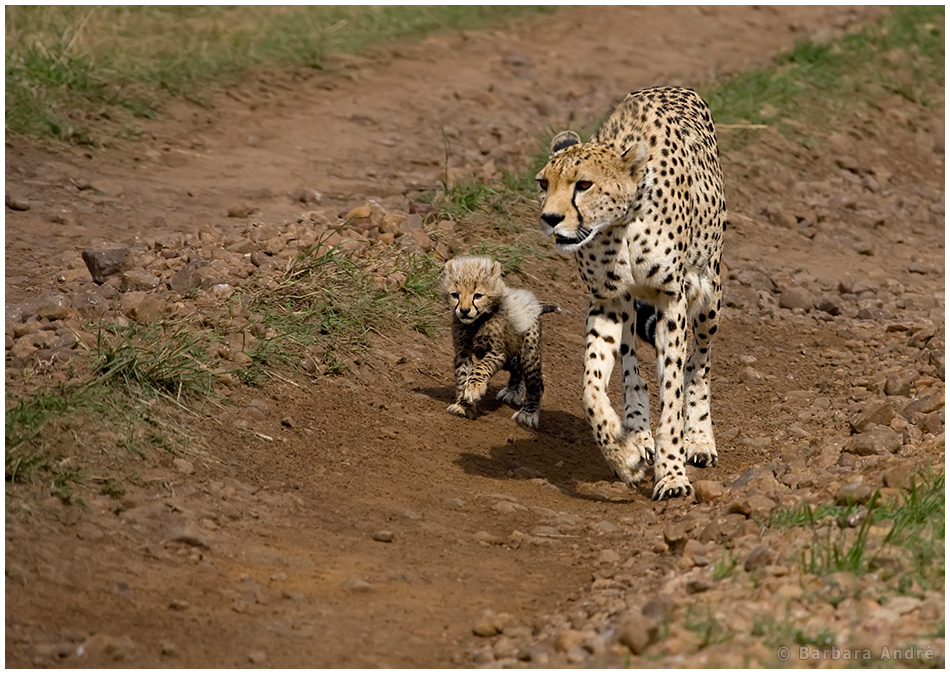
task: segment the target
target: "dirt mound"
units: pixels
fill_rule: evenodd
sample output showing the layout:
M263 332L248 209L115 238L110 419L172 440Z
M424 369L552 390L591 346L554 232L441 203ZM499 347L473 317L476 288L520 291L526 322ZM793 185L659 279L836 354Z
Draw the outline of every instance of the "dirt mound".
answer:
M616 481L596 450L578 406L586 299L570 258L527 260L516 283L563 307L545 326L546 390L539 433L520 430L499 403L473 422L444 413L452 395L450 339L397 330L373 336L375 355L348 363L347 376L282 377L262 386L222 385L223 404L188 427L195 436L192 453L135 459L123 446L123 429L93 415L62 441L62 460L91 455L102 469L136 474L118 493L91 474L72 488L85 505L66 505L48 484L6 485L6 663L11 666L168 666L369 667L621 665L646 649L672 666L774 664L754 624L787 608L813 634L821 623L861 644L887 634L909 644L943 618L942 589L915 587L912 606L868 601L894 590L884 576L862 596L855 581L838 577L843 594L810 622L796 613L823 580L803 577L785 553L802 542L760 525L772 512L811 503L860 501L880 487L897 499L913 473L943 463L944 277L942 111L927 111L896 95L854 135L822 134L820 147L808 152L771 129L724 157L730 223L725 251L725 315L713 356L714 407L721 466L691 473L701 501L658 503ZM490 31L437 38L352 61L345 76L274 72L213 97L212 107L174 106L137 141L95 152L7 141L7 303L24 309L8 329L8 396L70 370L29 366L38 349L82 348L55 341L68 316L33 314L36 295L56 291L71 298L95 287L79 254L99 241L130 249L137 268L168 284L189 264L186 247L206 262L233 246L220 280L236 288L268 272L238 249L246 240L280 258L289 243L280 232L306 238L372 199L384 213L408 216L415 197L448 176L492 178L528 164L541 132L593 119L627 91L654 83L689 84L760 62L804 36L829 37L884 13L877 8L573 8ZM182 316L215 310L213 288L194 266L185 286L207 294L184 299ZM430 229L430 243L463 250L487 232ZM417 228L397 224L389 241L378 223L346 235L391 247ZM756 576L756 586L721 583L728 560ZM696 627L695 597L730 614ZM113 301L148 289L117 271ZM41 333L48 340L11 356L15 338ZM719 623L741 636L726 650L715 647Z

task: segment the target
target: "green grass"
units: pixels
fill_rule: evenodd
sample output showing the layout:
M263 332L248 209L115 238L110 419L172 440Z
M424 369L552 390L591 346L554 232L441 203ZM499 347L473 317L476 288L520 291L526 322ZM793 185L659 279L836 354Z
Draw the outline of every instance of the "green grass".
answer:
M847 515L857 512L856 507L824 504L812 509L806 505L793 511L778 511L773 514L770 526L782 528L803 527L814 530L813 542L801 554L801 566L804 572L821 576L843 570L858 575L867 573L873 561L889 558L895 567L883 574L887 576L895 575L898 588L908 592L915 584L925 589L943 589L945 562L944 552L945 530L945 475L923 474L898 501L881 501L876 493L866 506L867 513L859 527L840 526ZM873 532L874 525L889 527L883 536Z
M367 350L370 332L380 335L401 326L430 337L440 329L436 287L441 265L429 255L411 255L389 256L376 262L376 267L362 267L348 253L319 244L299 255L285 273L276 289L258 293L251 302L251 310L263 316L263 323L275 336L263 340L251 356L258 367L252 371L253 382L267 377L267 369L280 363L291 364L314 353L321 354L326 374L342 374L347 360ZM377 283L378 281L398 276L400 282Z
M6 6L6 91L5 124L7 136L24 135L82 143L96 143L98 134L93 129L105 119L127 126L126 118L156 116L166 95L197 99L206 83L236 81L254 66L333 68L338 54L358 54L395 41L417 39L438 30L469 30L496 23L529 12L549 11L541 7L469 6L306 6L284 7L238 6Z
M944 8L940 6L910 6L897 8L893 13L866 30L846 35L840 40L829 43L800 42L793 50L779 56L768 66L748 69L726 80L698 88L709 103L717 123L722 126L775 125L786 134L795 135L798 124L821 123L856 105L873 103L885 93L897 94L919 105L932 106L940 103L936 95L944 81ZM742 143L756 138L754 132L739 130L726 136L727 141Z

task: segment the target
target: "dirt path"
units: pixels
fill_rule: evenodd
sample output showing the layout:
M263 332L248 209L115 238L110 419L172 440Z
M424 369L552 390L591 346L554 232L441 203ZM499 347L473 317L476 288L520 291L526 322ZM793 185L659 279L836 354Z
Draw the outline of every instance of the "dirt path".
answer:
M145 467L120 501L90 491L85 509L7 485L7 666L100 666L430 667L495 663L506 658L503 639L532 638L592 595L592 574L622 559L641 598L661 593L659 578L678 567L662 532L707 511L684 501L660 504L615 482L597 453L577 406L586 301L568 259L554 284L531 262L518 284L555 295L565 311L550 321L545 350L547 381L541 434L522 432L497 408L472 423L444 414L451 384L448 339L379 344L398 357L306 386L284 383L228 390L230 403L202 432L203 453L189 461ZM248 219L227 216L229 209L275 225L313 208L332 213L372 199L395 211L443 177L447 142L451 172L490 178L526 164L542 131L587 122L629 90L656 83L692 84L760 62L804 37L829 37L882 14L881 8L613 8L571 8L492 31L441 37L348 62L345 75L269 72L242 86L209 94L209 107L176 106L138 140L100 151L42 147L22 141L6 143L6 189L32 208L6 214L6 301L17 304L56 284L55 273L95 240L145 241L205 227L239 232ZM884 329L911 314L932 321L942 341L942 149L927 145L937 121L925 118L891 145L881 126L867 125L875 151L847 138L813 163L775 133L725 162L732 219L727 251L729 311L716 347L714 380L721 465L696 476L726 484L789 448L842 447L855 404L853 380L905 361L915 363L915 392L942 391L942 361L935 367L930 350L904 354L906 335ZM864 325L843 306L839 323L822 323L813 311L784 306L781 291L795 286L815 304L845 284L857 313L859 292L881 312ZM872 212L885 219L909 212L916 224L901 235L865 224ZM570 646L517 658L537 664L572 662ZM891 185L853 201L849 175ZM103 452L104 464L122 460L98 438L74 438L77 447ZM902 199L889 197L921 175L936 176ZM290 195L303 188L321 193L320 202L305 204ZM487 651L472 627L499 637ZM898 271L881 275L882 256Z

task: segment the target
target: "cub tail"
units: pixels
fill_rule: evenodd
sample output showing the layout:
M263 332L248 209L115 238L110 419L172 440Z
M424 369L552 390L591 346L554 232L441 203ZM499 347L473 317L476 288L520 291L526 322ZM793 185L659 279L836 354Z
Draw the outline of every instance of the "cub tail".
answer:
M541 306L541 314L552 313L560 313L561 309L558 305L542 303Z

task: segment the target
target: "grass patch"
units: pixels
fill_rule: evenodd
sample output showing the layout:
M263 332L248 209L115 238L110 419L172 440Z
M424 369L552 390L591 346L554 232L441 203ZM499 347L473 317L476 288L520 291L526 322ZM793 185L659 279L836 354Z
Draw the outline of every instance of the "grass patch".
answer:
M196 98L207 81L236 81L253 66L332 68L338 54L359 54L394 41L416 39L438 30L469 30L497 23L526 13L551 11L542 7L468 6L301 6L279 7L245 6L6 6L5 11L6 39L6 133L82 143L96 142L91 123L130 117L154 117L165 95Z
M699 89L709 104L717 123L724 126L775 125L787 135L795 135L798 123L826 123L844 110L864 102L874 105L882 92L897 94L919 105L932 106L940 102L934 97L944 82L944 32L945 11L943 6L902 6L867 30L847 35L832 43L801 42L790 51L776 58L769 66L749 69L733 77ZM731 143L743 144L754 138L754 132L740 129L729 137Z
M813 509L807 504L793 510L777 511L772 515L770 526L785 529L801 527L814 530L813 542L800 555L802 571L820 576L845 570L858 576L875 569L887 577L895 577L899 591L908 592L915 586L925 589L942 589L944 585L945 497L945 476L931 473L919 477L899 501L881 501L876 493L862 510L867 510L860 525L853 528L846 525L847 518L859 511L857 505L841 506L823 504Z
M345 370L345 361L367 350L369 333L385 336L388 330L404 327L425 335L433 335L439 330L439 315L434 308L437 298L437 279L442 266L429 255L409 255L391 256L361 265L344 251L318 243L295 259L284 274L276 289L257 293L249 308L262 316L269 335L250 355L259 367L252 371L255 378L266 377L266 368L281 363L293 364L310 358L322 364L325 374L339 374Z

